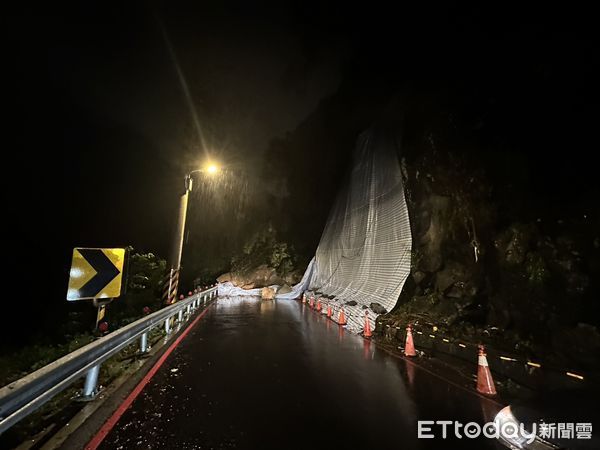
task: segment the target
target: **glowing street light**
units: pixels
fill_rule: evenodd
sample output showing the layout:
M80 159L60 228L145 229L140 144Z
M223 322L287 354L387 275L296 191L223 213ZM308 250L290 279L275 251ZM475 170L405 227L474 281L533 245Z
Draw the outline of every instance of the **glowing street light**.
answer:
M214 176L220 172L221 168L216 163L210 162L204 168L191 171L185 177L185 190L180 199L180 204L177 227L172 255L170 261L170 275L168 287L166 288L165 303L173 303L177 297L177 292L180 266L181 262L184 238L189 194L192 190L193 186L193 180L192 175L196 173L202 173L210 176Z

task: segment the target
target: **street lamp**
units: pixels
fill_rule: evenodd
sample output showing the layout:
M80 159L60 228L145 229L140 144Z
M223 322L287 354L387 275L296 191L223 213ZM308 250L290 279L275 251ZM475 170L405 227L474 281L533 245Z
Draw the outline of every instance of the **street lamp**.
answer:
M192 190L193 186L193 180L192 175L196 173L204 173L210 176L218 174L221 170L217 164L213 163L208 163L205 168L193 170L186 175L184 181L185 190L180 199L180 204L174 244L170 260L170 271L169 282L163 296L164 302L168 304L174 303L177 296L178 284L180 272L186 220L189 194Z

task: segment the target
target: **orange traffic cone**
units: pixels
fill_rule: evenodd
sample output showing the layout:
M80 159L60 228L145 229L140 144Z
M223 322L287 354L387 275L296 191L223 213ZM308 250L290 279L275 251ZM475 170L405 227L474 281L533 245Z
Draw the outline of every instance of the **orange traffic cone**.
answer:
M406 339L404 352L405 356L416 356L416 353L413 340L412 329L412 327L409 323L406 329Z
M306 302L306 294L303 294L302 299L302 303L305 304Z
M343 307L340 310L339 316L338 319L338 324L341 325L346 325L347 323Z
M477 391L483 394L492 396L496 395L496 391L494 383L488 364L485 349L483 345L479 345L478 363L477 384Z
M365 311L365 322L363 332L363 336L366 337L371 337L372 335L372 333L369 318L368 311Z
M311 296L310 300L309 301L309 305L311 309L314 308L314 297Z
M317 306L316 310L320 312L322 309L321 298L319 298L317 302Z
M332 317L332 309L331 305L328 305L327 308L327 317L330 318Z

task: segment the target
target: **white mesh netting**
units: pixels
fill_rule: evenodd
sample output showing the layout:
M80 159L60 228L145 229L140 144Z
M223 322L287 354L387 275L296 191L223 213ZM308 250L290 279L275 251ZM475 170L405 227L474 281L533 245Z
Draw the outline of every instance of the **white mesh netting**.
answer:
M369 317L373 322L378 314L370 309L371 303L377 303L389 311L395 306L405 281L410 271L411 257L411 233L408 212L404 195L401 170L395 142L384 134L370 130L360 135L354 155L352 170L332 209L316 252L315 263L308 289L321 295L336 296L331 302L334 306L334 318L337 319L339 308L343 303L348 322L348 328L359 332L364 326L365 306L369 307ZM355 302L354 307L346 304Z
M366 310L373 328L376 317L383 309L389 311L395 306L405 281L410 271L411 257L411 233L408 213L404 195L401 170L395 142L385 134L369 130L360 136L354 153L352 169L339 194L331 211L314 258L309 265L302 280L289 294L277 295L277 298L297 298L306 292L307 296L326 297L322 313L326 314L328 304L333 306L333 319L338 320L339 310L343 306L348 323L347 328L358 333L363 329ZM219 295L260 295L260 289L255 292L242 290L233 286L224 285L219 287Z

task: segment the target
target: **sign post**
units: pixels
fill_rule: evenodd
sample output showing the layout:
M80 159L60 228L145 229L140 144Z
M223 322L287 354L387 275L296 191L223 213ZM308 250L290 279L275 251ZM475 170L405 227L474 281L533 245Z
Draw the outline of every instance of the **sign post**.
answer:
M99 325L105 317L106 313L107 306L111 303L113 299L105 299L103 300L94 300L93 305L98 308L97 309L96 323L95 324L94 330L99 330Z
M123 280L123 270L125 265L126 249L122 248L74 248L67 293L67 301L92 300L93 306L97 308L97 312L94 333L104 334L107 330L107 324L100 326L105 316L107 305L113 300L121 295L125 284ZM85 401L94 399L98 392L98 379L101 365L96 365L87 372L82 393L80 400Z

